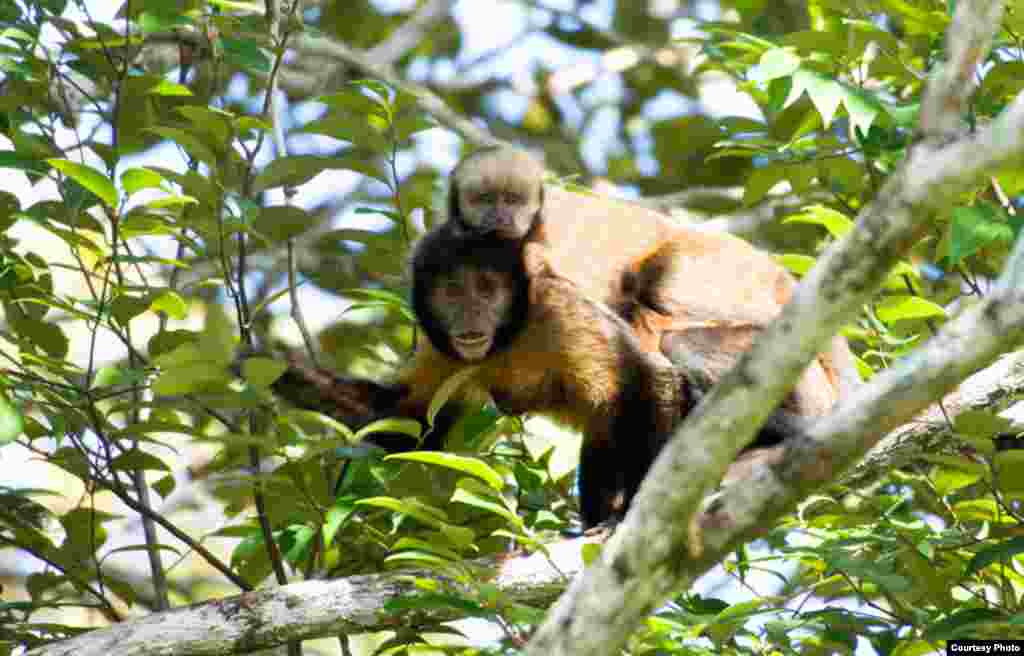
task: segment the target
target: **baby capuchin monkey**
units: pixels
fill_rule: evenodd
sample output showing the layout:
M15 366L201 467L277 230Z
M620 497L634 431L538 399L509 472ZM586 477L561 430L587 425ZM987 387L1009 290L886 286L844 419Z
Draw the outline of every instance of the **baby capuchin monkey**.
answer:
M523 241L533 229L541 227L544 201L544 169L541 162L525 151L510 147L493 147L479 150L464 158L451 173L448 203L448 225L453 227L456 235L478 237L489 235L497 240Z
M401 378L410 395L402 404L404 410L422 417L434 393L447 377L469 363L477 366L471 385L488 393L502 411L512 414L539 413L583 432L579 466L580 511L584 526L588 528L624 513L649 468L683 413L689 410L686 388L664 356L643 351L628 325L604 305L584 298L574 283L558 275L544 258L544 249L532 244L518 249L488 238L459 237L442 227L427 235L418 247L413 262L415 309L425 336L411 368Z

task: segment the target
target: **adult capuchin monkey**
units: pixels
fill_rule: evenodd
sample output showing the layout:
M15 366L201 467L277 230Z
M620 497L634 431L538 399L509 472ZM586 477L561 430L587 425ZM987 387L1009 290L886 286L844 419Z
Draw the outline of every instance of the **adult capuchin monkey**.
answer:
M553 271L541 246L497 242L491 238L461 237L443 225L424 237L413 256L414 306L426 337L401 380L410 393L398 404L400 413L422 418L440 384L465 365L477 365L469 385L488 394L505 413L541 413L583 433L579 469L580 512L584 526L590 528L624 511L679 418L689 410L689 390L663 354L645 351L626 322L608 308L583 296L575 284ZM428 446L441 447L436 436Z
M645 351L663 353L694 386L706 389L732 367L764 325L776 317L791 295L796 282L772 257L733 235L696 231L647 208L543 185L543 165L525 151L508 146L482 149L464 158L451 173L448 205L450 230L454 233L511 245L522 243L541 245L552 268L575 283L584 296L614 308L631 326ZM858 380L845 339L836 336L830 347L808 366L767 431L770 435L786 429L792 418L821 416Z

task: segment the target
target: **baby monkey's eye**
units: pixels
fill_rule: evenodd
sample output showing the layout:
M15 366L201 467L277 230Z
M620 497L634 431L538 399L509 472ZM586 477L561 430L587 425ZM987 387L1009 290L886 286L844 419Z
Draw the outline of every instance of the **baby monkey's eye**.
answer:
M507 204L524 204L524 196L521 194L513 192L505 192L502 196L503 202Z

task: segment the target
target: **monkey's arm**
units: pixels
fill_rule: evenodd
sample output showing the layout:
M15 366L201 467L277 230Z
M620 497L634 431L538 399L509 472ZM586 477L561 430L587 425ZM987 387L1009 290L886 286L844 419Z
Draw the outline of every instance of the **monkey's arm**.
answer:
M421 423L424 436L418 448L440 450L443 438L461 414L461 407L456 403L448 403L434 419L434 425L428 433L427 412L430 402L445 377L448 367L438 361L435 353L421 349L410 367L404 372L398 384L391 385L339 375L327 369L312 365L300 354L294 351L284 354L289 368L271 387L275 394L296 407L323 413L355 429L360 428L378 419L397 416L414 419ZM390 452L408 451L417 448L417 443L411 436L402 433L380 432L368 437L369 442Z

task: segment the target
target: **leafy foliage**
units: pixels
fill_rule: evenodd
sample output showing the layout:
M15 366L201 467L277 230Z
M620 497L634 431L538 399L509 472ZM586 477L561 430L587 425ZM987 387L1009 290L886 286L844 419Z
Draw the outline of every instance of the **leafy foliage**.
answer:
M420 432L395 417L361 427L281 405L268 390L286 368L272 358L248 358L239 368L236 353L284 338L284 306L315 288L338 303L330 324L319 320L316 346L334 369L373 378L385 377L412 349L413 315L405 300L404 262L411 241L435 220L440 170L420 157L434 123L414 89L336 72L330 92L284 89L301 110L283 118L232 89L236 78L261 98L272 76L293 81L327 64L313 51L292 61L282 55L296 43L272 40L257 2L135 0L110 24L80 18L89 4L29 0L0 6L1 169L19 184L0 192L0 297L4 312L0 381L0 445L60 473L40 484L12 475L0 488L0 546L34 562L34 570L18 582L23 601L0 603L0 653L75 634L80 621L61 614L75 604L119 620L125 606L151 605L161 589L135 585L115 565L133 550L161 556L175 604L261 584L282 563L292 577L340 576L410 566L445 573L451 586L420 576L420 595L392 604L391 613L438 606L495 621L512 653L544 611L508 600L470 560L520 547L534 549L573 524L572 475L579 439L481 406L463 417L446 439L453 451L384 458L360 445L373 432ZM940 63L952 3L917 0L861 4L811 1L797 14L766 3L720 3L721 20L698 22L699 32L664 46L673 26L640 3L615 3L607 23L530 4L528 27L568 51L600 54L608 67L602 78L573 78L542 58L528 71L536 84L509 83L489 64L498 51L483 53L464 85L429 79L449 106L521 141L541 144L553 169L607 177L647 195L693 187L739 188L691 203L691 210L743 215L775 203L780 220L755 237L797 275L807 272L823 245L855 228L852 220L911 146L925 76ZM652 617L631 642L631 654L855 653L923 654L956 637L1003 637L1024 635L1023 457L999 412L1015 398L960 415L951 428L957 439L862 490L837 484L722 565L731 593L689 591ZM847 330L865 377L901 358L972 296L980 295L1022 227L1014 203L1024 191L1024 174L1017 166L986 182L929 223L907 260L892 270L883 292ZM409 18L363 1L334 3L286 18L286 29L370 49ZM965 122L988 122L1024 89L1024 13L1013 3ZM467 29L448 18L422 34L417 46L391 63L412 79L458 61ZM728 79L756 110L745 115L659 114L651 109L667 92L699 100L705 81ZM200 487L219 521L194 527L175 495ZM125 529L127 515L178 529L146 544ZM422 653L426 633L397 632L379 653ZM287 150L270 157L274 130L288 131ZM433 417L461 381L456 378L433 399ZM302 192L326 187L331 200L305 203ZM213 582L212 590L188 582L185 568ZM620 90L609 100L600 83L612 77ZM511 93L524 110L506 108Z

